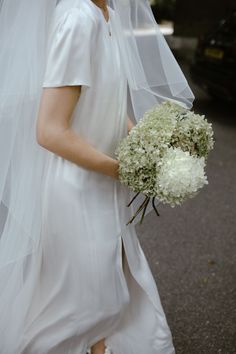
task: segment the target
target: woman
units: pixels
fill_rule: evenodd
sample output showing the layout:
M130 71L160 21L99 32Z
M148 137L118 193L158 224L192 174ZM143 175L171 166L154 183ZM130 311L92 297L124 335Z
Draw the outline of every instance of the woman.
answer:
M119 182L119 165L114 153L116 146L132 129L133 123L127 114L128 73L121 45L121 24L116 11L103 0L61 0L53 10L50 22L50 34L48 38L45 69L42 84L43 88L35 126L35 136L42 159L42 175L32 172L34 176L31 188L37 196L41 195L40 202L30 216L33 221L23 234L18 251L10 247L3 236L1 279L1 285L5 280L4 294L1 299L2 310L0 352L4 354L67 354L85 354L90 348L92 354L102 354L109 349L115 354L174 354L172 338L160 300L155 282L137 237L134 225L124 226L131 215L131 210L125 207L130 197L130 190ZM3 230L19 230L13 220L17 220L18 215L22 226L30 222L15 211L19 209L15 203L13 217L7 216ZM11 211L12 191L9 198L2 198L9 215ZM25 182L25 203L30 206L33 201L27 199L27 185ZM37 226L38 238L32 232ZM41 218L35 218L40 208ZM40 187L36 189L36 178ZM6 239L12 235L8 231Z

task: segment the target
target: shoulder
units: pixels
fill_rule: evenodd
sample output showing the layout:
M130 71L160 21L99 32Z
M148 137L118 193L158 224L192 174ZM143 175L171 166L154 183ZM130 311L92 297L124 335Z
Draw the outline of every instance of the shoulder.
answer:
M69 33L77 32L88 33L96 29L96 19L93 15L89 8L86 7L85 4L76 5L75 1L65 1L67 2L62 2L58 4L55 8L53 13L51 25L52 31L61 31Z

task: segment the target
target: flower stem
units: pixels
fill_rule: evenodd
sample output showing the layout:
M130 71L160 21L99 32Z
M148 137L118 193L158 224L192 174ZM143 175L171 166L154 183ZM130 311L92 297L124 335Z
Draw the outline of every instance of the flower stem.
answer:
M133 221L134 219L145 206L145 205L147 198L150 198L146 196L145 195L145 199L141 204L135 213L132 217L126 224L127 225Z
M135 199L140 193L139 191L131 200L128 204L127 207L129 207Z
M145 212L148 204L150 200L150 197L146 197L146 201L145 206L143 210L143 212L140 220L140 224L141 224L145 215Z
M152 205L157 215L157 216L161 216L160 215L155 205L155 197L153 197L152 200Z

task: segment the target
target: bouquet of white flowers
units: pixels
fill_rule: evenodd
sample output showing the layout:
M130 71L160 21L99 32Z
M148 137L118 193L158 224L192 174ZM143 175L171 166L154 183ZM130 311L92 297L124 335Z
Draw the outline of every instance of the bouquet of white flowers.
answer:
M189 198L194 197L203 186L208 183L205 173L206 160L210 150L212 150L214 145L212 124L208 123L204 115L199 115L171 101L166 101L161 104L155 106L148 110L135 126L131 130L127 137L122 140L117 147L115 153L119 162L119 177L121 182L130 187L133 191L137 193L128 205L129 207L137 195L141 192L145 195L145 199L136 212L127 224L132 222L135 217L143 210L142 216L140 222L141 223L145 214L146 208L151 199L154 211L159 215L155 205L156 196L161 202L170 204L172 206L179 205Z

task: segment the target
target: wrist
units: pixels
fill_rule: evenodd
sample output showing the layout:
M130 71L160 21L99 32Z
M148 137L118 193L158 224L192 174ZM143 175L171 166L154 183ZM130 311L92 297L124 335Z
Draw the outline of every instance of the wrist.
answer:
M113 165L111 169L111 177L116 178L114 179L119 179L119 161L115 159L113 159Z
M109 158L107 166L107 169L106 174L111 177L115 179L119 179L119 161L115 159L111 158Z

